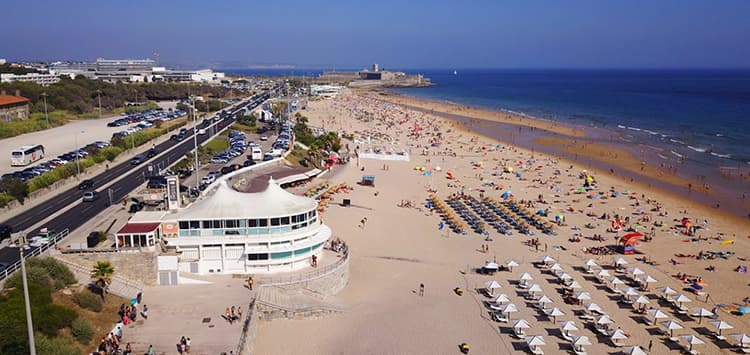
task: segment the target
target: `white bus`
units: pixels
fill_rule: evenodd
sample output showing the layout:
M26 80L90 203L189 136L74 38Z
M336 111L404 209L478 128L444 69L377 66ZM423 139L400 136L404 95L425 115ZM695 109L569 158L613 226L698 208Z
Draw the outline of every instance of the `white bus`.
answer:
M12 151L11 162L11 166L26 166L30 164L43 158L44 156L44 145L38 144L34 145L23 146L17 149Z

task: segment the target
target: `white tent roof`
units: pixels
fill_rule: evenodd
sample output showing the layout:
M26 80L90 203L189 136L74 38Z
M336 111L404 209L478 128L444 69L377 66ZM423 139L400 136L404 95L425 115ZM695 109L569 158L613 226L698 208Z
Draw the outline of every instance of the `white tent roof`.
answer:
M575 297L576 299L581 301L585 300L589 300L591 299L591 295L587 292L583 291L579 292L577 292L575 293Z
M549 296L543 295L536 301L539 303L543 304L548 303L552 303L552 300L548 297Z
M584 335L580 335L582 336L577 336L573 338L572 344L575 346L579 346L592 345L588 337Z
M621 329L614 329L610 334L610 339L617 340L627 339L628 338L624 331Z
M691 302L692 300L683 294L680 294L674 298L673 301L680 303Z
M595 321L596 324L611 324L615 322L607 315L602 315L598 317L597 317Z
M689 335L681 335L680 338L682 340L689 344L694 345L706 344L705 343L705 342L699 338L691 334L687 334Z
M545 313L550 316L556 317L565 315L566 314L556 307L553 308L545 310Z
M527 336L525 340L529 346L538 346L545 345L545 342L543 337L539 335L535 336Z
M677 291L668 286L666 286L658 288L658 292L659 291L665 295L669 295L676 294L677 292Z
M597 264L595 260L593 259L587 259L585 263L585 266L591 266L589 267L597 266Z
M499 264L498 264L494 262L489 262L485 264L484 268L489 269L499 269Z
M740 333L738 334L733 334L731 335L738 343L743 344L750 344L750 337L748 336L744 333Z
M520 280L524 280L528 281L533 280L533 277L527 272L525 272L521 274L519 278Z
M666 328L670 330L674 330L683 329L684 327L677 322L673 320L669 320L670 321L661 322L660 324L662 325Z
M597 276L602 277L606 277L610 276L610 275L609 271L605 269L601 269L597 274Z
M559 325L561 329L561 330L568 331L576 331L580 329L575 325L576 324L572 321L561 321L560 323L559 321Z
M530 292L542 292L541 286L538 285L540 284L534 284L530 286L528 290Z
M256 193L246 193L238 191L229 186L226 181L219 181L214 193L210 193L197 201L187 208L179 211L174 215L174 219L179 220L235 219L260 218L281 217L304 213L316 209L317 205L316 201L307 197L292 194L284 190L270 178L267 188L263 191Z
M562 270L562 266L558 263L553 264L550 268L550 270L555 271Z
M509 297L505 294L499 294L494 300L495 303L503 303L510 302L510 301Z
M515 304L511 303L504 305L501 307L501 311L504 313L511 313L518 312L517 306Z
M692 315L701 317L705 317L713 315L713 311L712 313L711 311L701 307L697 307L692 309Z
M491 289L501 288L501 286L496 280L493 280L485 282L485 288L492 290Z
M642 295L638 296L634 296L632 297L636 299L632 301L635 303L640 304L649 304L650 302L650 301L645 295Z
M647 355L647 353L639 346L628 346L623 348L623 353L627 355Z
M601 312L602 310L600 306L598 304L594 303L585 303L583 308L590 312Z
M608 281L614 285L620 284L624 284L624 282L618 278L617 277L613 277Z
M581 285L576 281L572 281L572 282L566 285L566 287L573 289L577 289L581 288Z
M658 281L649 275L644 275L646 276L642 276L639 280L644 283L654 283Z
M629 263L624 259L620 257L620 258L615 259L614 262L617 265L624 265Z
M722 320L717 320L719 321L711 321L710 323L716 328L722 330L726 329L730 329L734 328L733 326L726 322Z
M531 327L529 323L525 320L523 319L519 319L514 321L513 321L512 325L514 329L528 329Z
M659 309L651 309L647 310L647 312L649 315L657 319L669 318L668 317L668 315L664 312Z
M508 259L506 262L506 267L515 267L519 266L518 262L512 259Z

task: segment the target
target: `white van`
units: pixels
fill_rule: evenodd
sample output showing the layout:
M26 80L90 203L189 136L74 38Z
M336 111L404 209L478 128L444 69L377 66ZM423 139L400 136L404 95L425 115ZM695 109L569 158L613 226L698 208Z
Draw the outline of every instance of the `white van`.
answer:
M261 148L257 146L253 146L251 150L250 158L254 161L258 162L263 160L263 154Z

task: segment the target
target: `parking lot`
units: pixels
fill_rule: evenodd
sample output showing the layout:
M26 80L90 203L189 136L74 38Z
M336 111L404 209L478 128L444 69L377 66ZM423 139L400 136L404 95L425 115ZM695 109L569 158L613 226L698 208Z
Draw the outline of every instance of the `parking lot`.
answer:
M81 120L74 121L62 126L42 131L29 133L0 140L0 176L25 169L25 167L11 167L11 151L25 145L43 144L45 150L44 159L33 163L28 167L37 166L51 160L60 155L72 152L94 142L109 142L113 134L127 127L108 127L107 124L113 120L123 116L117 116L99 119ZM174 102L164 102L159 105L167 109L174 106Z

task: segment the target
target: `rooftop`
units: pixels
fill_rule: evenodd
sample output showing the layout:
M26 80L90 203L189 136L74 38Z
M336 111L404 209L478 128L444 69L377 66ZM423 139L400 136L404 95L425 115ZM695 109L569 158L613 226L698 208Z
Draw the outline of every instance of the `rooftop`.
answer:
M116 234L139 234L151 232L159 227L160 223L128 223L119 230Z
M0 95L0 106L15 104L20 103L28 103L30 99L24 98L26 97L7 95Z

